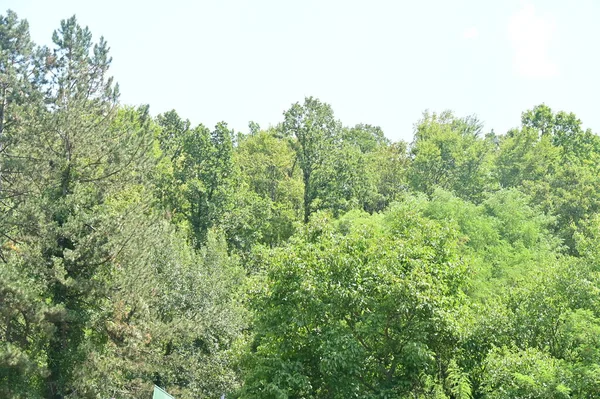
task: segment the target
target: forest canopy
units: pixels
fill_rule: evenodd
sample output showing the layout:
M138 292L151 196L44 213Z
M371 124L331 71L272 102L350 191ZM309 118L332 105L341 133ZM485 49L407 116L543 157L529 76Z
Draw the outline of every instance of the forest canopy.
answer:
M583 125L576 115L541 104L521 113L521 125L501 134L486 130L476 116L459 116L450 111L426 112L415 122L412 142L390 141L379 126L366 123L348 126L336 118L332 105L313 97L303 98L283 111L278 124L264 128L251 121L246 132L234 132L224 121L214 126L194 125L174 110L153 116L148 106L132 106L119 102L119 88L110 75L111 56L106 40L96 37L74 17L61 21L48 48L32 43L27 22L9 10L0 19L0 398L146 398L156 384L178 398L363 398L490 398L600 398L600 137Z

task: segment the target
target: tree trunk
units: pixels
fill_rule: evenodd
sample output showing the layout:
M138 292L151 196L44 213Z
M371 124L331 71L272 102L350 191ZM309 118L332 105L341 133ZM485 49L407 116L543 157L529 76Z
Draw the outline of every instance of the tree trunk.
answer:
M310 217L311 211L310 207L311 207L312 198L310 186L310 173L304 173L304 224L308 223Z

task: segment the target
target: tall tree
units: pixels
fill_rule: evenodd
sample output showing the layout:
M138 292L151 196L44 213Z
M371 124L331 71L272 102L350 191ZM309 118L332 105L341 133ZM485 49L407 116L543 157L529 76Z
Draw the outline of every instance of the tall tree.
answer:
M312 190L316 193L312 203L313 210L328 210L336 217L352 209L363 209L368 208L372 192L376 189L372 184L372 178L367 167L366 154L362 153L359 146L341 141L331 148L327 153L322 166L313 172Z
M19 108L27 101L31 101L33 79L35 71L34 45L30 38L27 20L19 20L17 14L8 9L6 16L0 15L0 154L4 153L6 146L6 136L12 125L21 118Z
M600 138L589 130L583 130L580 120L572 113L561 112L555 113L547 106L542 104L522 113L522 128L512 130L500 140L498 157L495 167L500 184L505 187L515 187L530 195L534 203L542 205L545 211L557 215L556 231L566 243L570 252L576 253L573 235L577 227L581 226L600 209L598 198L600 191L600 182L597 178L599 170L597 166L600 159Z
M191 130L184 136L182 148L182 155L177 162L176 173L180 175L179 180L186 186L185 193L187 202L185 213L196 238L197 245L204 244L209 229L220 222L222 216L229 206L232 172L233 132L227 128L226 123L218 123L213 132L201 125Z
M120 255L130 240L118 232L128 230L123 226L138 220L128 217L131 207L115 208L111 206L123 190L131 190L141 181L152 136L145 123L150 120L146 109L120 115L116 112L118 90L107 73L111 61L105 40L94 43L90 31L80 26L73 17L61 22L60 28L53 35L54 48L47 55L47 83L45 87L45 106L23 130L15 153L28 161L21 164L25 172L20 184L29 186L33 194L18 207L19 219L16 242L8 268L14 272L21 262L28 266L20 272L21 280L30 280L35 288L27 297L38 307L46 309L39 324L47 326L44 339L35 343L43 347L46 369L43 386L44 397L61 398L74 393L77 380L75 373L93 346L94 332L111 291L113 270L118 267ZM138 212L143 212L144 206L137 206Z
M189 131L191 126L189 120L183 120L174 109L163 114L158 115L156 119L158 124L161 128L158 135L158 142L165 156L166 156L173 161L180 155L183 148L183 140L185 136Z
M18 248L18 230L19 220L17 209L30 187L18 184L19 178L23 176L21 161L15 148L18 143L19 133L27 124L28 115L36 113L36 106L39 106L39 96L35 95L34 79L39 71L35 67L35 47L30 38L27 21L19 19L15 12L8 10L6 15L0 15L0 300L2 304L0 314L0 395L4 397L36 397L30 393L40 389L43 383L41 375L45 372L43 347L42 342L50 326L44 319L48 310L45 305L34 301L40 287L32 282L23 272L29 267L26 262L14 258L15 252Z
M40 57L29 35L29 27L26 20L19 20L17 14L12 11L8 10L5 16L0 14L0 238L0 243L6 239L10 240L11 233L8 228L16 206L23 194L27 191L26 187L19 188L14 184L16 176L22 173L20 165L22 158L18 157L13 150L19 138L19 129L25 126L25 120L35 113L40 106L41 93L38 89L41 78ZM0 249L0 258L3 250Z
M233 133L224 122L218 123L212 131L201 124L191 129L188 120L182 120L174 110L157 116L158 129L157 140L162 152L162 156L155 182L163 205L176 223L192 231L193 235L192 239L198 247L205 243L209 229L221 223L223 215L230 209L231 203L232 178L234 173L233 162Z
M281 126L282 132L288 136L293 136L296 140L294 144L299 166L302 171L304 190L304 222L308 221L313 210L312 203L317 197L317 191L315 185L315 172L322 168L334 145L339 136L340 124L335 118L331 106L312 97L307 97L302 105L298 103L293 104L291 108L284 113L285 119Z
M382 129L378 126L374 126L367 124L358 124L353 127L346 127L341 131L342 139L347 143L358 147L362 153L366 153L374 151L379 148L390 144L389 140L385 137Z
M275 130L259 131L239 137L237 146L234 150L234 161L236 169L236 191L234 195L235 207L224 217L224 227L227 233L228 240L235 248L249 250L254 243L262 243L269 246L275 246L287 240L295 230L295 223L301 220L303 211L302 196L302 179L295 157L295 153L288 139L280 137Z

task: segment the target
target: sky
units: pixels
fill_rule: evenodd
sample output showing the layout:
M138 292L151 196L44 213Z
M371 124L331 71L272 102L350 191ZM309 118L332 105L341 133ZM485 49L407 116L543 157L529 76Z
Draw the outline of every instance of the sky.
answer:
M588 129L600 134L600 52L596 49L600 34L600 0L514 0L492 1L470 0L361 0L175 0L165 1L111 0L93 1L71 0L0 0L0 14L10 8L29 22L33 41L50 46L52 32L59 27L60 21L75 14L80 24L89 27L96 40L103 35L110 47L113 60L111 72L120 85L122 103L132 105L149 104L153 114L175 109L180 116L211 127L221 120L237 131L248 132L248 121L255 121L265 128L283 121L283 111L306 96L313 96L331 105L337 118L345 125L364 123L380 126L389 139L411 141L415 124L425 110L437 113L450 108L457 116L477 115L487 129L502 133L519 125L521 112L543 102L553 109L574 112Z

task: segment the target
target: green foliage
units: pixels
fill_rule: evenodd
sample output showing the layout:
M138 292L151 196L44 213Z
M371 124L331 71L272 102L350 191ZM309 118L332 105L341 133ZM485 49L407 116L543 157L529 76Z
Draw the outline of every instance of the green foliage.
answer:
M316 193L312 203L314 209L331 211L336 217L352 209L359 208L365 208L373 188L370 184L368 172L365 161L365 156L361 153L359 148L348 145L340 145L325 161L321 168L314 172L314 181L313 185Z
M259 243L271 246L277 245L288 239L295 232L295 222L301 220L303 209L302 200L303 188L299 170L296 166L295 154L288 140L277 137L274 131L261 131L249 136L241 136L234 151L234 163L237 169L238 180L236 192L233 196L234 205L231 210L225 217L223 223L229 241L233 247L247 251L255 244Z
M450 392L453 397L457 399L472 399L471 385L467 374L463 372L454 360L451 360L448 366L446 381Z
M294 137L293 145L302 174L304 189L304 222L307 223L313 210L313 202L317 197L314 173L319 171L323 168L327 158L331 152L339 135L340 125L334 117L333 111L330 105L323 103L312 97L306 97L303 105L296 103L288 110L284 114L285 119L280 129L285 136Z
M369 212L381 211L387 208L391 203L400 199L408 190L407 172L410 162L407 152L407 144L403 142L397 142L385 146L381 146L377 148L363 157L365 164L365 173L369 181L370 186L365 200L364 209Z
M157 137L162 157L159 172L156 177L157 192L162 199L163 205L176 224L192 232L192 239L198 248L205 243L209 229L220 223L226 210L230 209L233 172L233 132L228 129L225 123L219 123L212 131L202 125L190 129L188 121L181 120L174 110L156 118L159 126Z
M597 199L598 190L597 167L600 151L600 139L589 130L585 131L581 128L581 121L572 113L559 112L555 114L544 104L522 114L523 129L519 130L512 130L504 137L500 145L497 167L500 184L506 187L517 187L530 195L534 203L542 205L544 210L557 216L556 232L565 242L571 253L575 253L574 233L577 228L600 209Z
M522 113L522 126L503 135L483 134L481 123L474 117L458 118L450 112L426 114L416 125L413 144L389 142L379 127L366 124L344 127L334 116L331 106L311 96L292 105L277 128L264 129L250 121L248 134L235 133L222 121L214 129L192 124L172 110L152 119L148 106L128 107L118 103L118 87L109 76L110 58L107 43L79 25L74 17L64 20L52 38L52 48L38 47L30 40L27 23L10 10L0 18L0 382L0 397L35 398L147 397L156 383L179 398L214 398L224 394L241 398L600 398L600 141L573 113L555 112L543 104Z
M350 128L343 128L341 135L343 141L353 146L357 146L362 153L369 153L377 150L390 144L390 141L385 137L381 127L365 124L359 124Z
M481 139L481 132L482 126L478 120L470 117L461 119L454 117L451 112L447 111L439 115L425 113L422 120L416 125L415 140L411 148L412 161L409 173L409 180L414 190L431 194L437 186L452 191L458 196L478 203L485 193L493 188L493 181L491 177L490 163L494 142L490 139Z
M273 251L269 257L268 282L263 295L256 299L256 339L248 363L246 382L240 397L403 397L410 393L424 392L425 376L433 377L446 370L449 359L435 360L442 355L449 355L455 342L453 327L454 308L462 301L461 286L466 277L464 265L455 257L456 247L454 231L425 218L414 207L415 198L408 198L406 203L398 204L384 215L369 216L353 213L344 218L336 225L316 217L288 248ZM451 389L465 389L457 387L450 382Z
M74 17L61 22L61 28L53 34L54 49L48 52L45 72L44 103L30 102L28 112L30 118L10 128L20 139L11 143L7 156L20 159L19 173L10 187L23 193L19 202L12 204L11 218L0 241L3 257L0 267L0 298L5 306L0 313L0 394L7 397L48 398L117 396L135 398L145 396L155 382L166 385L182 397L215 396L232 389L238 382L231 366L245 320L236 289L243 279L242 267L227 254L225 242L217 233L206 233L207 246L199 253L187 245L188 239L159 217L163 212L154 196L156 179L153 170L160 152L154 141L157 131L145 106L137 109L117 106L117 88L107 76L110 59L104 39L94 45L89 29L80 27ZM218 191L231 170L231 133L222 125L208 135L209 149L202 177L213 194L205 202L215 203ZM183 149L194 156L195 144L185 140ZM170 169L163 162L162 171Z
M507 398L569 398L570 390L564 383L566 373L563 363L540 351L533 349L521 351L504 348L492 351L486 360L486 382L482 390L486 393L484 397L494 399Z
M114 295L104 326L109 338L102 351L92 353L78 371L80 392L134 398L146 396L154 383L166 388L169 392L182 398L215 397L237 386L238 380L231 366L236 352L241 330L246 324L244 313L239 302L237 287L244 278L238 262L227 255L225 240L215 232L211 231L205 248L198 253L188 246L184 237L173 232L170 226L160 223L143 235L135 238L141 242L132 247L126 259L136 259L119 270L120 290ZM161 237L157 241L152 236Z

